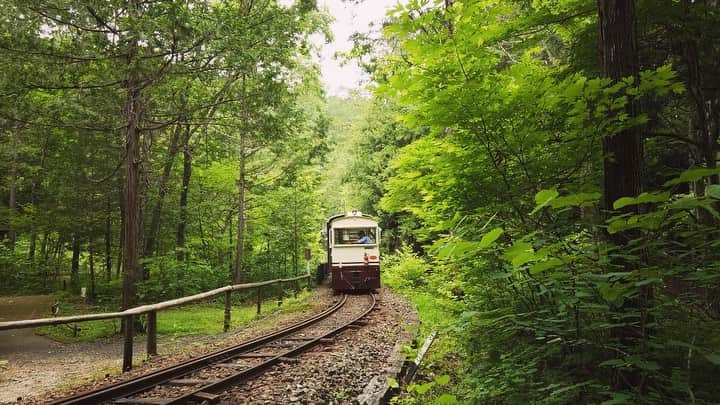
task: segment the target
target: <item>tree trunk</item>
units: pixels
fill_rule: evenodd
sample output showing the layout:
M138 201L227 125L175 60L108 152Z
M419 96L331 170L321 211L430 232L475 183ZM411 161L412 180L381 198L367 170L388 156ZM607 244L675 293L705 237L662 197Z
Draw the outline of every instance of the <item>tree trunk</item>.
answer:
M88 243L89 265L90 289L88 295L88 300L91 304L94 302L96 293L96 283L94 261L93 241L91 237Z
M48 243L49 236L48 232L44 232L40 250L41 250L42 262L44 268L47 264L49 258Z
M46 133L41 152L39 168L40 168L33 182L31 190L31 201L33 208L37 208L37 206L39 201L38 190L44 171L48 148L50 135L49 129ZM35 260L36 247L38 234L35 215L33 219L28 256L28 259L32 264Z
M171 137L170 143L167 151L162 176L159 183L157 200L154 205L152 211L150 228L146 240L144 253L143 257L151 257L155 254L156 241L158 236L163 205L165 196L167 192L167 187L175 158L178 152L177 143L182 127L181 125L177 125ZM144 279L145 278L145 269L144 271Z
M35 262L35 255L36 251L37 239L38 235L36 230L34 228L31 232L28 251L28 260L31 264Z
M120 277L121 272L123 263L123 255L125 243L124 244L125 236L125 221L126 215L123 186L119 188L120 203L119 204L120 228L119 236L118 257L116 263L116 279Z
M74 233L72 243L72 251L71 272L70 285L73 293L77 292L79 288L79 270L80 248L81 248L80 239L78 235Z
M229 275L232 277L234 273L234 265L233 250L232 246L234 241L233 230L233 212L231 211L228 216L228 240L229 244L228 255L228 263Z
M183 151L183 171L180 201L180 208L178 225L177 230L177 243L176 256L178 261L184 261L186 258L185 246L186 240L187 216L188 190L192 172L192 152L190 146L190 141L192 134L191 128L188 123L185 127L185 132L182 141L181 147Z
M16 237L16 233L13 222L17 207L16 193L17 183L18 138L19 136L19 127L16 126L12 136L12 160L10 169L11 171L11 176L9 188L9 198L8 205L10 213L10 219L8 233L8 247L10 251L14 251Z
M142 90L138 78L134 77L136 73L131 71L127 84L127 104L126 108L127 128L126 147L124 205L125 210L123 260L123 283L122 306L123 310L133 307L137 303L136 286L141 277L139 264L142 232L142 224L141 207L142 201L140 190L140 165L141 161L140 150L140 123ZM127 55L127 63L130 67L135 63L137 44L134 45ZM132 2L130 7L137 7L136 3Z
M633 77L638 83L639 71L634 0L598 0L601 60L601 71L604 77L617 81L627 77ZM604 166L604 204L608 212L613 210L613 202L622 197L633 197L640 194L643 152L640 127L634 126L603 138ZM646 287L640 289L639 297L626 300L620 308L616 308L615 315L622 318L625 325L612 328L610 334L615 344L620 345L621 350L631 352L645 338L647 317L644 315L651 299L651 289ZM612 382L615 389L635 389L644 390L642 375L636 370L615 369ZM607 235L611 243L621 247L640 235L635 232L626 231ZM625 259L614 258L613 263L630 271L636 268L638 264ZM631 101L625 109L630 118L638 115L637 105ZM638 205L622 210L629 213L638 213ZM636 319L627 318L631 312L640 313Z
M246 224L245 211L245 187L246 189L245 156L248 112L246 86L246 74L243 72L242 79L243 121L242 122L239 157L240 157L238 187L238 212L237 239L235 263L235 267L233 277L233 282L237 284L242 282L244 275L243 263L244 255L244 237Z
M106 278L109 283L112 277L112 247L111 243L112 241L112 237L111 232L112 228L111 211L110 201L108 201L108 210L106 216L104 237L105 249L105 266Z
M299 245L299 238L298 219L297 200L294 196L293 203L293 225L292 223L293 231L293 238L292 247L293 245L292 259L293 275L297 275L299 266L299 251L298 253Z
M637 81L639 74L639 68L635 22L634 0L598 0L599 10L601 53L601 69L603 76L615 80L619 80L626 77L634 77ZM612 210L613 202L622 197L639 195L641 190L642 151L641 135L638 127L634 126L613 135L605 137L603 141L604 163L604 201L606 209ZM628 103L627 112L630 116L637 116L637 106L633 103ZM617 243L623 243L626 239L625 235L616 235L610 238Z

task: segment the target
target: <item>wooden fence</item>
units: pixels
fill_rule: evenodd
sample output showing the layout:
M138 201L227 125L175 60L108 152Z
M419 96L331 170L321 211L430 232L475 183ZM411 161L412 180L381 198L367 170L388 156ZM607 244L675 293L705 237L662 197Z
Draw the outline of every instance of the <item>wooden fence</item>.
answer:
M299 290L299 282L304 279L308 279L308 287L312 280L310 273L298 277L286 279L279 279L246 284L230 285L202 293L154 304L140 306L120 312L105 313L60 317L16 321L0 322L0 331L5 330L37 327L98 320L122 318L124 337L123 362L123 371L129 371L132 367L134 328L134 318L147 313L147 355L151 356L157 354L157 311L179 306L213 297L225 293L224 332L230 328L231 314L231 304L232 292L236 291L256 289L257 305L257 313L260 314L263 296L261 288L266 286L280 284L280 292L277 300L281 303L285 284L293 283L295 291Z

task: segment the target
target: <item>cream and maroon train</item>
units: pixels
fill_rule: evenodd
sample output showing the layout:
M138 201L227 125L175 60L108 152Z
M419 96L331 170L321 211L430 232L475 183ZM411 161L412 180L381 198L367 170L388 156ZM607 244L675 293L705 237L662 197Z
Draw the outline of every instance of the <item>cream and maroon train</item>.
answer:
M372 290L380 287L380 255L379 250L381 229L375 219L358 211L351 212L330 217L327 222L324 234L327 253L327 263L324 268L330 271L332 276L331 286L335 291L365 290Z

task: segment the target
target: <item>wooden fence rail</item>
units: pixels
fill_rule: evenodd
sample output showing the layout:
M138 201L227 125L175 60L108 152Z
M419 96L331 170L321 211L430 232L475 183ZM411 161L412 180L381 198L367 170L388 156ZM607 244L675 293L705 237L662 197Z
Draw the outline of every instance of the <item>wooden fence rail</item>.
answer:
M157 311L163 310L206 299L221 294L225 295L225 307L223 323L224 331L228 330L230 326L231 302L231 294L235 291L257 289L258 300L257 305L259 315L261 306L261 288L269 285L280 284L281 288L285 285L292 283L297 292L300 280L308 279L308 285L312 279L310 273L293 278L272 280L245 284L231 285L194 295L166 301L159 303L141 306L118 312L36 319L4 322L0 322L0 331L13 329L30 328L96 320L113 319L119 318L123 320L124 339L123 362L123 371L128 371L132 368L133 342L134 329L133 325L134 317L148 313L147 336L147 352L149 356L157 354Z

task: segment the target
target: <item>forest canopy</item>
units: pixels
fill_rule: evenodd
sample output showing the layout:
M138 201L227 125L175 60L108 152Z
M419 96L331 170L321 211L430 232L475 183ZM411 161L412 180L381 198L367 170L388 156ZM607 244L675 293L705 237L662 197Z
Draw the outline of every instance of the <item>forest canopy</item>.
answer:
M76 295L82 285L88 287L90 298L118 302L117 286L122 285L122 307L197 292L234 282L298 274L305 247L315 242L318 200L319 166L327 146L321 87L316 67L310 57L310 34L330 35L326 28L330 17L305 0L294 4L230 0L181 2L149 1L2 1L0 6L0 149L2 169L0 221L3 243L0 266L3 293L54 291L62 287Z

